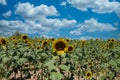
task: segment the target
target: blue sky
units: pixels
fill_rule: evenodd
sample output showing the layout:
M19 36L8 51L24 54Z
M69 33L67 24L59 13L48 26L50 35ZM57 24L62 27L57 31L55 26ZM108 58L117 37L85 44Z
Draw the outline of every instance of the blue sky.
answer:
M74 39L81 39L100 38L105 38L103 39L112 38L119 38L120 36L120 0L51 0L11 0L0 0L0 36L9 36L15 32L18 31L22 33L26 33L30 35L28 36L36 36L55 37L66 37Z

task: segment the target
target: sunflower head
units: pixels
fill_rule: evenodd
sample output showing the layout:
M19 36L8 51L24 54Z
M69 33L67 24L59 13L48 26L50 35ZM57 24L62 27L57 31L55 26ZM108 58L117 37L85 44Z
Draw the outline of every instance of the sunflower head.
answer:
M25 42L23 43L29 43L29 40L27 39L23 41Z
M45 47L48 43L46 40L42 42L42 47Z
M43 41L39 39L36 41L41 43Z
M68 42L71 40L67 39L65 40Z
M106 48L109 48L109 44L106 44Z
M88 79L92 78L92 72L88 71L87 73L86 71L86 78Z
M57 39L59 40L55 40L52 45L53 51L54 52L56 52L58 54L64 54L64 52L65 52L67 47L67 43L66 40L62 39Z
M27 40L28 39L28 35L24 34L21 36L22 40Z
M40 49L41 47L40 46L36 46L36 49Z
M17 45L17 42L15 42L14 45Z
M67 51L69 52L73 51L74 47L75 46L68 46Z
M56 38L51 38L51 41L54 41L55 39Z
M91 66L93 66L93 62L90 60L89 62L88 60L88 65Z
M85 46L86 40L82 40L80 41L81 43L81 47L84 47Z
M16 41L16 36L12 36L11 39L12 41Z
M0 38L0 44L2 45L6 45L8 42L6 38Z
M111 39L111 42L115 42L115 40L113 39Z

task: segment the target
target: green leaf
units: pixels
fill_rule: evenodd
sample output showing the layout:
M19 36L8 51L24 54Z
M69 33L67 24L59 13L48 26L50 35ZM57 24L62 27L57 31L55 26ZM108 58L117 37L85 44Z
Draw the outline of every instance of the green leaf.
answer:
M113 66L113 67L117 67L117 63L113 60L110 60L109 64Z
M21 58L16 62L20 65L24 64L27 60L28 59L22 58Z
M116 72L120 72L120 67L117 67L115 68Z
M116 61L119 65L120 63L120 59L117 59Z
M65 70L69 71L70 67L70 66L63 65L59 65L59 68Z
M102 76L98 79L101 80L105 80L105 76Z
M56 69L56 66L54 64L54 60L50 60L48 61L43 65L46 66L47 66L49 71L54 70L52 69Z
M7 63L10 59L8 57L4 57L2 60L3 63Z
M14 56L13 58L14 60L18 60L19 58L19 56Z
M55 72L51 72L50 77L50 79L55 80L61 80L63 77L64 76L60 73Z
M110 78L110 80L112 80L113 76L114 78L114 73L110 71L108 74L108 75Z
M103 63L101 66L105 68L109 67L109 64L107 63Z

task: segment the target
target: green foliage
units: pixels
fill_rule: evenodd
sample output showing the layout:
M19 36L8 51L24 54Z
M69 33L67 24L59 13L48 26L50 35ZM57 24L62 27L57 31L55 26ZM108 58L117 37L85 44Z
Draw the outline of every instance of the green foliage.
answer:
M43 37L41 38L36 37L34 38L29 38L29 42L32 44L25 43L22 39L18 39L15 41L19 44L18 45L14 45L14 41L11 41L8 37L8 41L9 43L5 46L0 45L0 80L2 80L4 77L6 80L10 80L12 75L16 80L19 78L17 76L21 77L20 78L20 80L25 79L29 79L33 80L32 77L34 77L39 80L73 80L76 78L82 78L86 79L86 75L84 74L88 71L91 71L93 75L92 76L90 79L93 80L97 80L98 77L100 79L98 80L103 80L107 79L111 80L115 80L115 77L119 77L116 75L120 74L120 58L119 60L120 52L120 41L118 40L114 40L117 41L112 43L105 40L86 40L83 45L82 40L71 40L67 43L70 45L74 45L74 50L70 52L69 51L65 53L62 55L58 55L54 52L52 50L52 41L51 43L49 38L47 46L43 47L41 42L37 42L38 39L43 40L41 41L47 40L47 39ZM18 38L21 37L21 34L16 32L14 35L15 36ZM92 66L87 62L92 61ZM35 48L40 45L40 49ZM106 47L106 45L107 44L110 46ZM114 45L114 49L113 47Z

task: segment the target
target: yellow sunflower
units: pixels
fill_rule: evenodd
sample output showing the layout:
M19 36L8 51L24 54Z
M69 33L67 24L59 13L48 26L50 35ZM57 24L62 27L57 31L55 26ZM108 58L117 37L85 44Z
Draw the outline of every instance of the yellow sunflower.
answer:
M67 44L66 40L62 39L58 39L54 41L53 42L52 44L53 52L56 52L58 54L64 54L66 52L68 44Z
M87 62L89 63L88 64L90 67L93 66L93 62L91 60Z
M36 45L34 44L33 43L29 41L27 44L28 44L28 47L34 47Z
M15 47L17 45L19 44L16 42L14 42Z
M40 49L41 47L40 46L36 46L36 49Z
M92 78L92 73L93 72L89 71L87 72L86 73L86 78L88 79Z
M67 42L71 41L69 40L71 39L66 39Z
M23 41L25 42L23 43L29 43L29 40L27 39Z
M46 40L44 41L42 41L42 47L45 47L48 43L48 41Z
M68 46L67 48L67 52L69 52L73 51L74 47L75 46Z
M86 42L86 40L80 40L81 46L82 47L84 47Z
M0 38L0 45L7 45L8 41L7 38Z
M28 39L28 35L24 34L21 36L22 40L27 40Z
M111 39L111 42L115 42L115 39Z
M43 41L39 39L36 41L41 43Z
M54 38L49 39L52 41L53 41L56 39Z
M16 41L16 36L12 36L11 39L12 41Z

